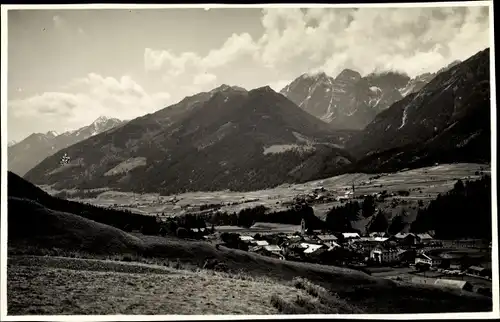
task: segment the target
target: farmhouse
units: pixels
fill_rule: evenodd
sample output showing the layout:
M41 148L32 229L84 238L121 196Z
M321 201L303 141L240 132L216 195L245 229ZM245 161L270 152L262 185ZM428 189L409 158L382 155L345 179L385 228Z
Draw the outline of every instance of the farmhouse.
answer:
M371 237L386 237L387 235L387 233L383 232L373 232L368 235Z
M266 241L262 240L254 240L252 243L258 246L264 247L265 246L266 246L270 244Z
M428 264L432 267L434 267L439 266L442 262L442 258L438 257L439 256L430 255L422 253L423 254L418 254L415 259L415 264L422 263Z
M239 238L241 241L250 242L254 240L254 238L250 236L246 236L242 235L240 236L239 237Z
M398 242L398 244L403 245L415 245L417 242L418 238L415 234L411 233L398 233L395 235L388 239L391 240Z
M281 251L281 247L280 247L276 245L267 245L265 246L262 247L267 251L272 252L279 252Z
M379 263L393 263L399 260L399 258L400 250L396 248L391 248L379 246L370 251L370 258L375 261Z
M464 248L471 248L480 246L483 243L479 240L473 239L460 239L462 240L457 240L453 241L453 246Z
M491 269L487 269L482 267L475 266L471 266L466 271L468 275L472 275L474 276L491 278L492 277L492 273Z
M415 261L416 255L416 251L414 250L407 250L399 253L399 260L404 263L414 263Z
M346 240L359 239L360 237L358 233L342 233L343 238Z
M377 247L382 243L387 240L387 238L381 237L361 237L361 238L354 240L353 241L354 245L361 246L365 251L369 252L376 248Z
M291 241L294 242L299 241L303 238L299 235L287 235L286 238Z
M317 236L320 241L324 243L335 243L337 241L337 237L336 237L333 235L319 235Z
M315 252L318 250L326 247L325 245L317 244L302 243L299 245L303 248L305 248L303 252L306 254L310 254Z
M433 240L433 238L427 233L423 233L425 234L417 234L417 238L420 243L427 244L432 242Z

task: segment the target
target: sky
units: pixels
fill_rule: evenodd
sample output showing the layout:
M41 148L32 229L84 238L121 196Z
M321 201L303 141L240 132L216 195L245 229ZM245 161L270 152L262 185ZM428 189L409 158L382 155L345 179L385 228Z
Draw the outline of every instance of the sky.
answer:
M354 69L365 75L375 71L392 70L404 72L413 77L425 72L434 72L457 59L464 60L489 46L489 8L473 7L418 8L309 8L223 8L206 10L202 8L176 9L8 10L8 140L20 140L35 132L55 131L60 133L88 125L101 115L123 119L130 119L162 109L198 92L210 90L222 84L235 85L250 89L268 85L277 91L304 73L323 71L334 77L345 68Z

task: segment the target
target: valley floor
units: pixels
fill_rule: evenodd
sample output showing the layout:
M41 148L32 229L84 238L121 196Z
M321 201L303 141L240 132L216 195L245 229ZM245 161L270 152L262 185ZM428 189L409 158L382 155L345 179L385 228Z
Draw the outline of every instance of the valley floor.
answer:
M402 190L411 191L410 195L404 197L398 196L398 206L393 208L393 198L388 198L381 207L385 211L399 213L402 208L406 209L411 218L416 214L415 207L420 199L425 204L436 197L440 193L448 192L459 179L480 179L480 173L489 173L491 167L486 164L464 163L446 164L392 173L370 174L361 173L345 174L320 180L312 181L301 184L286 184L273 188L264 190L244 192L220 191L204 192L206 191L184 193L173 196L161 196L157 194L137 194L126 192L110 191L106 189L97 189L95 198L78 198L82 191L71 190L57 191L48 186L40 186L47 192L54 195L63 193L65 198L100 206L131 210L138 213L150 215L163 214L173 216L187 212L194 213L200 205L217 204L223 206L219 209L229 213L261 205L275 211L286 209L286 203L291 202L298 195L308 194L317 187L323 187L333 196L342 196L355 185L356 195L378 193L384 190L393 193ZM338 201L314 204L315 214L323 220L329 209L342 204Z

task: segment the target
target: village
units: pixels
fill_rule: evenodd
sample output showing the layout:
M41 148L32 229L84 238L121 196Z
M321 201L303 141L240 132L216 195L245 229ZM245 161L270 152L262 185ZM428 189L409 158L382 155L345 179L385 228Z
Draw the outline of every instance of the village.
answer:
M439 239L432 230L421 233L410 232L406 229L395 232L362 229L340 230L331 230L332 226L311 223L317 219L326 220L322 210L348 206L353 202L362 205L371 198L374 206L372 218L384 207L395 214L402 209L419 208L437 195L435 191L431 192L419 183L412 186L394 185L385 190L387 184L368 184L381 176L377 175L357 184L352 179L337 187L326 187L320 184L293 190L286 194L258 193L232 198L201 198L197 195L175 196L164 199L158 197L150 199L150 203L157 202L163 208L154 208L152 213L165 229L160 234L168 234L183 238L202 240L214 245L218 250L222 247L239 250L280 260L322 264L355 269L374 276L397 280L403 282L433 285L475 292L491 296L492 279L491 258L491 240L477 239L463 239L447 240ZM310 208L312 216L305 218L301 207ZM432 187L439 179L431 177ZM123 208L136 206L123 204Z
M345 267L356 269L372 275L412 283L429 284L475 292L491 296L491 282L492 278L491 261L488 256L491 251L491 242L471 239L455 240L442 240L434 239L432 232L420 234L408 233L398 233L391 236L384 232L373 232L363 236L356 232L330 233L323 230L306 229L306 221L302 220L301 225L291 225L261 222L256 222L249 229L221 226L214 228L193 228L192 233L202 235L202 239L215 244L217 248L224 247L242 250L261 255L283 260L306 262Z

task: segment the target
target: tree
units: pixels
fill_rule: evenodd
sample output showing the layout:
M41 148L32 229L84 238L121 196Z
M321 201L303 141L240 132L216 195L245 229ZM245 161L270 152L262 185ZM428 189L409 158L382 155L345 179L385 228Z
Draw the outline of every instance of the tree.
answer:
M415 266L416 269L420 272L424 272L429 270L430 269L430 265L426 263L418 262Z
M459 194L464 194L465 190L465 186L462 180L458 180L455 184L453 190L454 193Z
M389 223L384 212L380 211L379 211L372 222L370 223L369 228L368 227L369 232L384 232L388 229L389 225Z
M391 222L388 229L389 234L393 235L398 233L402 231L404 228L405 224L403 215L405 214L404 209L402 213L402 214L395 216Z
M367 218L373 215L375 211L375 198L372 196L366 196L364 200L362 206L362 213L363 217Z
M177 228L176 233L177 237L180 238L187 238L189 235L188 231L186 231L188 230L182 227L178 227L180 228Z
M350 219L351 216L348 208L342 207L337 208L333 208L327 215L326 224L329 230L339 232L349 232L353 231L352 225Z

